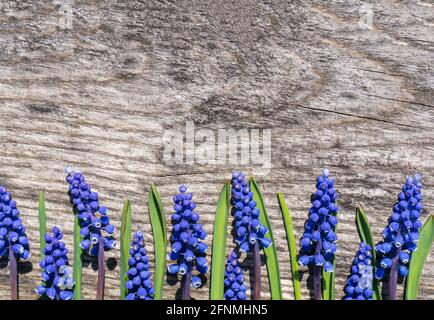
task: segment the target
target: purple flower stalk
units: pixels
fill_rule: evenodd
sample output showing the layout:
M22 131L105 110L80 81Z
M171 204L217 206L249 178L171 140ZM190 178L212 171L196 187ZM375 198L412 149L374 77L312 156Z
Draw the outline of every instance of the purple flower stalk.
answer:
M55 226L52 229L52 233L47 233L45 236L46 245L43 251L45 256L40 263L40 267L44 270L41 274L42 284L34 289L39 296L48 298L51 300L73 300L73 295L74 281L72 277L72 271L69 267L68 255L68 250L65 245L65 243L61 240L63 236L60 229Z
M115 248L116 242L112 235L116 228L111 224L107 212L107 207L101 206L100 207L98 193L92 191L84 176L79 171L73 171L69 166L66 170L67 174L66 180L69 184L69 190L70 200L73 205L79 220L80 228L80 233L83 239L79 245L85 253L91 256L98 257L98 276L97 299L103 300L104 287L105 265L104 252ZM105 232L108 236L102 234Z
M127 293L126 300L153 300L154 296L154 291L150 277L149 264L147 253L145 246L143 232L136 232L133 237L130 250L130 257L128 261L129 269L127 273L128 280L126 283Z
M199 222L199 214L195 211L196 205L192 199L194 195L190 192L187 193L187 188L184 186L179 186L179 194L173 197L174 208L175 212L173 213L171 218L173 226L171 238L171 251L169 255L169 259L176 262L168 266L168 273L175 275L182 275L181 294L183 300L190 300L190 283L195 288L202 286L202 280L198 275L206 274L208 270L208 264L206 258L206 253L208 246L202 241L206 239L207 234ZM192 274L196 269L198 276Z
M396 300L396 290L398 278L403 280L408 274L408 265L411 259L412 252L417 249L417 244L419 236L419 232L422 224L419 218L423 209L421 192L422 186L421 177L417 174L407 178L402 188L402 192L398 196L398 200L393 208L393 212L389 219L389 225L383 230L383 241L379 242L376 246L378 264L375 276L378 280L382 279L389 278L389 300Z
M239 262L237 252L233 251L227 260L226 264L224 286L225 284L225 300L246 300L247 298L246 293L247 289L244 283L243 269L241 267Z
M327 272L333 272L333 260L337 249L336 244L337 237L335 230L338 220L336 216L338 209L336 202L338 196L334 186L334 179L329 177L329 169L324 169L322 175L317 177L316 187L317 189L312 198L312 206L309 210L309 217L305 223L303 236L300 241L301 248L299 258L299 264L305 266L314 267L314 295L316 300L321 300L321 287L322 267Z
M30 256L29 243L26 233L25 234L26 229L20 218L20 211L18 210L16 202L12 200L11 193L4 187L0 185L0 257L9 257L10 269L10 275L11 297L12 300L18 300L18 288L17 284L18 280L17 262L21 260L28 260Z
M253 300L260 300L261 277L260 252L260 248L268 248L273 242L266 236L268 229L259 222L260 210L256 207L256 203L253 199L253 192L250 191L249 185L243 172L234 171L232 175L231 186L231 196L232 212L235 222L235 242L240 252L245 253L252 251L253 256L254 274Z
M373 283L372 248L368 245L364 243L361 243L353 261L351 269L351 274L348 278L344 290L345 293L344 300L373 300L373 291L372 289Z

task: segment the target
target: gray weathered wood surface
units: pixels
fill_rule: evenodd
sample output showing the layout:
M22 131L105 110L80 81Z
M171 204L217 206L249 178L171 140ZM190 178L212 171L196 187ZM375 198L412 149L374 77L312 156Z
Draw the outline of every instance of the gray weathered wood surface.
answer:
M281 190L292 209L297 239L301 234L315 178L324 165L330 168L341 196L339 239L340 250L337 256L337 297L341 298L345 278L358 243L354 220L356 203L364 205L378 241L406 174L417 168L423 176L426 212L434 210L434 80L433 76L434 54L434 5L432 1L369 1L371 7L360 1L228 1L219 1L45 0L2 0L0 6L0 182L8 187L17 201L32 244L32 271L20 275L20 298L36 299L33 289L39 281L37 211L38 192L46 191L48 225L56 224L64 230L67 245L72 248L72 217L63 170L68 164L82 170L109 209L112 220L119 227L124 198L132 199L134 228L146 230L149 251L152 257L151 233L145 195L151 182L157 183L167 210L171 209L171 197L184 182L193 190L206 229L211 233L215 207L220 189L234 165L169 165L162 160L163 148L162 137L167 130L183 132L187 118L195 122L197 128L272 128L272 168L269 174L257 177L265 195L278 249L285 299L293 299L288 251L275 193ZM434 299L434 256L432 252L423 274L420 299ZM91 299L95 296L96 272L89 267L84 272L84 297ZM106 298L118 298L118 264L107 276ZM8 268L0 269L0 298L8 299ZM192 292L194 299L208 298L208 286ZM166 284L164 298L173 298L177 289ZM372 27L366 29L362 23L369 14L369 7L372 11ZM303 278L303 294L308 297L306 272ZM264 298L269 298L264 267ZM120 258L117 250L108 254L109 258ZM251 174L253 166L239 166Z

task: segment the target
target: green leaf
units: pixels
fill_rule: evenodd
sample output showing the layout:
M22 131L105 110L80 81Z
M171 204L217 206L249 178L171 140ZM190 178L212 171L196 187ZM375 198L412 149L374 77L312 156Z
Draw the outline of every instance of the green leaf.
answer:
M289 251L290 257L291 269L295 300L301 300L301 295L300 276L298 267L297 254L297 247L295 239L290 211L288 207L282 194L279 192L277 195L278 200L284 223Z
M79 220L77 214L75 214L74 219L74 258L73 273L73 277L75 282L74 291L74 300L81 300L82 298L82 250L80 246L80 243L82 239L80 233L80 229Z
M361 207L357 207L356 212L356 222L357 228L359 235L361 241L371 246L373 259L372 264L374 269L373 271L375 275L376 262L376 258L375 245L373 239L371 230L366 214ZM382 300L380 286L378 279L374 277L373 284L373 293L374 291L373 300Z
M120 291L120 299L124 300L126 295L127 289L125 285L127 280L128 264L128 260L130 255L129 252L131 241L131 204L130 200L126 200L124 206L122 214L121 227L120 249L121 253L120 266L120 278L121 282Z
M211 269L210 300L224 300L224 280L226 256L226 244L227 232L228 216L230 209L230 187L229 183L225 183L221 191L218 202L216 212L214 227L212 250L212 267Z
M267 214L262 195L254 178L252 177L250 180L250 188L253 193L253 199L256 201L258 209L260 210L260 221L264 226L268 228L269 232L267 235L270 239L272 243L268 248L264 249L266 266L267 268L268 277L272 300L282 300L282 293L278 260L277 255L275 243L272 230Z
M164 281L164 277L166 270L166 252L167 240L165 219L165 215L163 205L157 189L155 185L152 185L148 195L148 204L153 236L155 255L154 289L155 291L154 300L162 300L162 294Z
M40 255L41 261L44 257L44 251L43 253L46 243L45 239L46 229L46 216L45 201L44 192L40 192L39 203L39 207L38 212L39 210L39 226L40 246Z
M322 284L323 296L323 300L334 300L336 299L335 294L335 271L331 272L325 272L323 268L322 273ZM334 271L336 267L335 258L333 258L333 269Z
M409 269L409 273L406 280L405 295L405 300L416 300L418 295L420 283L420 278L422 274L423 267L429 254L433 244L434 240L434 216L431 214L423 226L420 233L419 238L417 250L412 253Z

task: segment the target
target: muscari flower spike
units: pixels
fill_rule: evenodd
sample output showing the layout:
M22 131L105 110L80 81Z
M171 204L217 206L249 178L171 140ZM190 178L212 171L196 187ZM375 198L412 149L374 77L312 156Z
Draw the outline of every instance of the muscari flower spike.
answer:
M100 206L97 192L92 192L90 186L86 181L84 175L77 171L74 172L69 166L66 170L67 174L66 180L69 184L69 190L70 200L77 212L81 229L80 233L83 238L80 245L84 252L92 256L98 256L99 244L100 239L102 239L104 246L104 250L108 251L115 248L116 242L112 236L115 230L114 226L110 224L109 218L107 214L108 207ZM111 236L103 236L102 231L103 231Z
M259 218L260 212L256 205L256 203L253 199L253 192L251 192L247 181L243 172L233 171L231 183L232 184L231 191L232 196L231 200L232 206L232 215L234 216L235 224L235 241L239 247L240 253L246 253L251 250L257 241L263 248L267 248L273 243L270 239L264 236L268 233L268 229L260 223Z
M244 283L243 269L241 267L239 262L237 253L233 251L227 260L226 264L225 273L224 286L225 284L225 300L246 300L247 298L246 293L247 289Z
M332 261L337 249L336 244L337 236L335 232L335 228L338 222L336 215L338 211L336 203L337 197L337 193L334 187L334 179L329 177L329 169L324 169L322 175L317 177L316 187L317 189L312 198L312 206L309 210L309 217L305 223L303 235L300 242L301 249L299 259L299 264L305 266L323 266L325 272L333 272L333 266Z
M69 267L68 255L68 250L65 246L65 244L62 240L62 234L60 229L54 226L52 229L52 233L47 233L45 236L46 245L43 251L45 256L40 263L40 267L44 270L41 274L42 284L34 289L39 296L47 297L52 300L73 300L73 295L74 281L72 277L72 271Z
M398 274L401 279L405 278L408 274L408 266L413 251L417 249L417 244L419 236L419 232L422 224L419 218L423 209L421 188L422 189L421 177L418 174L408 177L402 188L402 192L398 196L398 200L394 206L392 215L389 218L389 224L383 231L383 240L376 245L376 250L378 258L378 264L375 275L376 279L383 279L389 274L394 260L397 260Z
M196 270L200 274L206 274L208 270L208 264L205 257L208 246L202 241L206 239L207 234L199 222L199 214L195 211L196 205L192 199L193 195L191 192L187 192L186 186L179 186L179 194L173 197L174 208L175 212L173 213L171 218L173 227L171 238L171 251L169 255L169 259L177 262L168 266L168 273L175 275L179 273L182 276L189 272ZM200 277L196 275L191 278L192 287L197 288L202 285L202 281Z
M4 187L0 185L0 257L8 256L9 252L9 248L11 248L17 260L27 260L30 256L29 245L29 241L25 232L26 230L25 225L24 227L20 218L20 212L17 207L16 201L12 200L11 193Z
M154 291L151 280L151 274L149 270L149 263L144 241L144 237L142 232L136 232L133 237L130 249L130 257L128 261L129 269L127 273L128 280L126 283L127 293L126 300L153 300L154 296Z
M372 284L373 280L372 251L372 247L362 242L359 247L352 264L351 270L351 274L348 278L344 290L345 293L344 300L373 300L372 296L373 296Z

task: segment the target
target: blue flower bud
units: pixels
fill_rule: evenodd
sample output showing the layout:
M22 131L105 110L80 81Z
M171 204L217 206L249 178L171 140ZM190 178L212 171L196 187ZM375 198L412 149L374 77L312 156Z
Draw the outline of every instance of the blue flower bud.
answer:
M402 263L405 264L409 263L410 259L410 255L406 252L404 251L400 253L399 258Z
M391 267L392 265L392 260L389 258L384 258L382 259L380 264L382 268L387 269Z
M192 286L195 288L199 288L202 284L202 283L201 279L197 276L193 276L191 282L192 280Z
M250 247L248 243L249 242L245 242L241 243L241 244L239 248L240 252L245 253L247 253L249 251Z
M307 266L311 261L311 257L306 255L304 255L300 257L298 261L300 265L305 266Z
M399 268L398 273L399 271L399 276L403 278L407 276L408 274L408 268L406 266L402 265L400 265Z
M272 242L269 238L261 238L259 239L262 246L262 247L266 249L267 248L271 246Z

